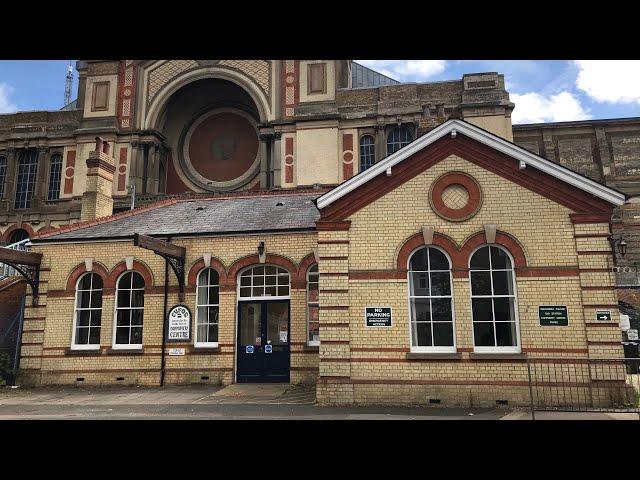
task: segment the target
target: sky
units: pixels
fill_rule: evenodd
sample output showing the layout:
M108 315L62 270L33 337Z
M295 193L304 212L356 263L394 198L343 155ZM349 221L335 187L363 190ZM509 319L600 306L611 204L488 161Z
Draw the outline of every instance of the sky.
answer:
M504 75L511 101L516 104L512 117L513 123L531 123L613 118L640 116L640 61L619 61L599 60L579 61L491 60L355 60L402 82L425 82L460 79L464 73L471 73L495 71ZM0 113L30 110L59 110L63 105L66 69L69 60L49 60L45 61L0 61ZM74 69L74 79L72 99L77 96L77 73Z

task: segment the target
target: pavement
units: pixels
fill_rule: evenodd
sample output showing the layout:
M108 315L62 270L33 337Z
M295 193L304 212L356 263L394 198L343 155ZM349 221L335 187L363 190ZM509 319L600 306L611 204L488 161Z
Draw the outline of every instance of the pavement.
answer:
M0 388L0 420L51 419L157 419L202 420L206 419L315 420L531 420L530 412L505 409L473 408L452 408L420 406L399 407L391 406L323 407L315 404L315 391L313 387L282 384L234 384L226 387L206 385L152 387L119 386L113 387L76 387ZM639 420L639 414L614 413L536 412L536 420L556 419L605 420Z

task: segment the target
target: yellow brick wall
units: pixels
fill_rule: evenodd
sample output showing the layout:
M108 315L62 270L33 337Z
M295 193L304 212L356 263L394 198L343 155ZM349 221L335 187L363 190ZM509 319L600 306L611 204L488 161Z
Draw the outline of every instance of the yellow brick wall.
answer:
M23 342L41 344L24 346L22 352L23 383L59 384L76 382L76 378L83 378L86 384L158 384L160 375L163 306L164 260L150 251L133 246L133 241L49 245L43 244L34 246L34 251L43 253L39 307L26 309L25 335ZM115 303L113 293L103 295L101 331L101 354L67 352L71 344L74 304L74 298L46 295L51 289L59 294L66 286L69 276L74 268L88 258L110 271L128 256L133 256L135 260L148 266L152 273L154 290L149 292L150 285L146 285L142 354L129 354L111 352ZM166 356L166 383L208 382L228 384L234 381L234 352L237 305L236 291L222 291L220 295L219 351L204 351L193 348L193 343L173 343L167 346L186 348L186 356ZM267 253L285 256L297 266L301 260L312 252L316 245L316 233L303 233L284 235L249 235L241 237L191 238L175 238L173 243L186 247L186 273L206 253L210 253L228 268L238 259L255 254L258 242L265 241ZM306 348L306 289L291 289L291 379L293 383L314 382L317 375L318 357L317 350ZM176 278L170 268L169 284L173 289L168 298L168 307L179 303ZM184 299L195 318L195 292L188 288ZM291 272L292 282L297 272ZM210 380L201 380L202 376L208 376Z

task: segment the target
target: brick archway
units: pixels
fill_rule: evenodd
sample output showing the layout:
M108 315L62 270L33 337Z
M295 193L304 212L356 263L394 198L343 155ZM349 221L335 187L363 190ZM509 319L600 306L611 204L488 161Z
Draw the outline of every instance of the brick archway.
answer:
M205 267L204 259L200 258L193 264L188 273L186 286L195 287L196 285L198 273ZM210 267L214 269L218 272L220 285L227 284L227 272L226 268L222 262L218 259L211 256Z
M132 270L141 274L145 282L145 288L151 287L154 285L152 272L146 264L138 260L134 260ZM121 261L113 267L106 282L105 287L111 289L115 289L117 281L121 274L127 271L126 263L125 261Z
M510 253L514 261L514 268L526 268L527 264L526 257L523 249L518 241L513 236L501 231L497 231L495 241L494 243L503 247ZM486 232L482 231L474 234L467 239L463 245L460 251L464 264L460 266L466 269L470 258L471 252L478 247L487 243L485 233Z
M85 273L90 272L86 268L85 263L81 263L74 268L69 275L66 285L65 291L71 294L75 292L77 282L80 277ZM91 272L98 274L103 280L103 286L107 284L109 276L109 270L103 265L101 263L93 262Z
M409 258L413 251L422 246L430 246L424 244L424 240L422 232L419 232L408 238L401 247L398 253L396 263L396 269L400 272L407 272ZM434 232L432 245L442 248L447 253L451 259L452 264L452 268L456 268L457 261L460 254L459 249L454 240L447 236L438 232Z
M227 282L231 282L231 284L227 283L227 286L231 286L235 287L237 280L237 275L239 271L246 267L254 265L261 265L257 254L246 256L235 261L229 268L227 274ZM292 260L286 257L280 255L267 253L264 265L273 265L281 267L287 270L290 276L291 288L295 288L293 285L296 278L298 268Z
M486 238L484 230L473 234L465 241L462 247L458 247L454 240L447 236L438 232L434 232L433 241L433 245L442 248L451 257L453 277L468 277L468 264L472 250L486 243ZM514 268L523 269L527 267L527 263L524 250L518 241L511 235L502 231L497 231L496 234L495 244L502 246L510 253L514 261ZM408 238L399 249L396 262L396 268L397 272L403 273L407 271L408 260L412 252L421 246L425 246L422 233L419 232Z
M8 244L10 238L13 232L20 229L25 230L28 234L30 239L36 237L36 232L28 224L22 223L21 225L15 224L11 226L6 230L2 236L2 239L5 244Z
M298 266L296 274L295 279L296 280L292 279L292 288L306 289L307 275L308 270L312 265L317 263L314 253L310 253L303 258L300 262Z

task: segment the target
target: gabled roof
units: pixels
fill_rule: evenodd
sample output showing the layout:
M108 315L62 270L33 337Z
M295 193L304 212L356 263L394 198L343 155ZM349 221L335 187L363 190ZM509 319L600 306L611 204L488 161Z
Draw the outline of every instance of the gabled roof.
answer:
M453 119L442 124L403 148L392 154L363 172L355 176L318 198L317 203L318 208L322 210L336 201L385 172L406 159L445 136L462 134L521 162L528 168L532 167L543 172L614 205L622 205L626 198L624 194L569 169L530 152L517 145L463 120Z

